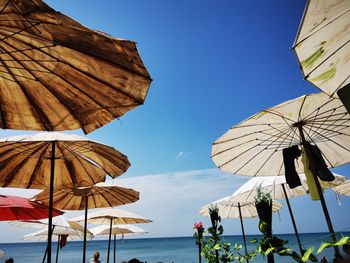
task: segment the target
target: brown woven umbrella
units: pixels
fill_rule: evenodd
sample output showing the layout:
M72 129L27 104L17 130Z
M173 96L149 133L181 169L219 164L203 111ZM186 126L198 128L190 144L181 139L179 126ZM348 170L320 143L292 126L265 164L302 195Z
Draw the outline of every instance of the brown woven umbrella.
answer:
M139 192L130 189L112 185L109 185L105 183L100 183L92 186L74 189L64 189L54 192L53 197L53 205L55 208L59 207L63 210L85 210L84 231L83 263L86 263L86 237L87 221L88 209L118 206L138 201L139 199ZM35 196L35 200L42 203L47 204L49 203L49 191L46 190ZM109 249L110 247L110 238L109 240Z
M40 0L0 0L0 128L6 129L59 131L82 128L84 132L88 133L123 115L130 110L143 103L150 85L151 79L139 55L134 42L115 38L103 33L92 30L83 26L72 19L56 11Z
M80 136L70 135L54 132L38 133L32 136L19 136L6 138L0 140L0 187L11 187L49 189L50 193L50 203L48 233L48 262L51 262L51 244L53 192L54 188L75 188L89 186L99 182L104 181L106 174L116 177L124 173L130 165L126 156L113 148Z

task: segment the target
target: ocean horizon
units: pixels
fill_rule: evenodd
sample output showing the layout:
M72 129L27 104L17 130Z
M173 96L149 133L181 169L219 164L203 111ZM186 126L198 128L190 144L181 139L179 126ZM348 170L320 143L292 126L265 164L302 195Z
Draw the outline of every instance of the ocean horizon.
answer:
M123 240L117 239L117 262L127 261L133 258L137 258L144 262L153 263L163 262L174 263L193 263L198 262L198 251L193 237L163 237L153 238L149 237L141 238L126 238ZM46 242L18 242L16 243L0 243L0 250L5 251L5 257L0 258L1 263L8 257L13 257L16 263L42 262L46 246ZM82 255L83 245L82 241L68 241L68 245L59 251L58 262L73 263L82 261ZM88 263L95 250L99 251L101 255L101 263L106 262L108 244L108 240L92 240L87 242L87 255ZM329 237L328 233L302 233L300 235L303 245L308 248L314 246L316 251L322 241L328 241ZM275 234L278 238L289 240L289 246L298 252L297 242L294 234ZM225 241L232 244L237 243L243 243L242 236L238 235L224 236ZM330 260L333 254L332 248L327 248L317 258L327 257ZM275 256L277 262L295 262L287 257ZM56 252L57 242L53 242L52 259L55 260ZM253 261L257 263L266 262L262 256L259 256ZM110 261L113 262L113 241L112 239ZM247 235L248 241L260 235ZM251 250L256 244L248 244L248 250ZM349 232L344 232L343 235L349 235ZM243 247L241 252L243 253Z

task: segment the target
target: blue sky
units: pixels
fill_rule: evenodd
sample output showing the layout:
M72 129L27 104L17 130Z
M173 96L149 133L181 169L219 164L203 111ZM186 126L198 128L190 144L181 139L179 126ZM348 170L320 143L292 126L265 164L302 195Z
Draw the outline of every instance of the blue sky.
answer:
M210 158L212 143L230 127L260 110L307 93L318 92L316 88L304 81L295 56L291 49L306 1L278 0L257 1L251 0L239 1L179 0L175 1L153 0L142 1L138 0L117 1L107 0L98 2L90 0L47 0L49 5L89 27L103 31L117 37L136 41L143 60L154 80L144 105L132 111L125 116L93 132L88 137L113 146L128 156L133 166L115 182L141 191L141 201L128 207L134 211L154 219L156 223L144 227L151 231L150 236L187 236L192 234L192 226L195 221L205 220L198 215L198 209L209 202L233 193L247 178L224 174L216 169ZM307 196L291 200L300 231L326 231L319 203L311 202ZM332 193L325 192L336 230L349 227L350 213L344 212L350 208L349 198L343 198L342 207L338 206ZM275 221L275 231L281 233L293 231L285 207ZM228 234L239 234L239 221L225 221ZM257 233L257 220L247 220L247 233ZM11 228L4 230L13 232L12 241L19 240L24 230ZM347 176L350 170L348 165L335 170ZM4 137L24 132L2 131ZM5 223L0 223L1 230L5 228ZM0 241L5 242L3 234ZM82 134L80 130L74 133Z

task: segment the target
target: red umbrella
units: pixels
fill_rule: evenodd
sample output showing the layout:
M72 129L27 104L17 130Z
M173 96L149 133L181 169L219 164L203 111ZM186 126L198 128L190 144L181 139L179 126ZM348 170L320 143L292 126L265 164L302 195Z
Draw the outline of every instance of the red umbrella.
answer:
M48 218L48 207L44 205L30 200L22 197L10 196L0 195L0 221L24 220L38 220ZM53 216L58 216L64 213L58 210L53 210Z

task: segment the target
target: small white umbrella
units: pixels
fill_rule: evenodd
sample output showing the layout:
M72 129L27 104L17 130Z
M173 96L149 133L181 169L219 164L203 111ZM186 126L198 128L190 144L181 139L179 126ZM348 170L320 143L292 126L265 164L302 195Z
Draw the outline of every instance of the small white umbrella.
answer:
M112 226L112 230L111 231L109 226L105 225L98 226L94 228L90 229L90 230L93 234L94 237L99 236L109 236L110 231L114 236L114 263L116 262L116 237L117 235L121 235L122 237L127 236L131 236L145 234L149 232L139 227L129 224L127 225L116 225Z
M83 239L84 235L84 227L79 224L79 223L72 221L67 220L64 216L60 216L53 218L53 226L52 235L57 236L57 244L56 259L56 263L58 262L59 246L61 236L68 236L66 240L79 240ZM38 231L28 235L24 236L24 240L46 241L48 237L48 228L47 230L48 221L46 218L45 220L31 221L20 221L9 223L12 225L22 227L42 229ZM92 239L93 235L91 231L87 230L87 234L88 238ZM42 262L44 262L47 254L47 249L46 249L44 257Z
M219 211L220 218L240 218L242 232L246 256L248 253L245 234L243 222L243 218L253 218L258 216L257 210L255 205L255 201L233 201L231 196L227 196L202 207L200 211L200 215L208 217L209 215L209 209L214 206L218 207ZM282 208L282 204L275 200L273 200L272 207L273 212L275 212Z
M111 230L113 225L122 224L148 223L152 222L152 220L146 218L134 213L128 211L112 208L110 209L105 209L90 213L87 217L87 222L92 224L105 225L109 225L110 230L109 235L108 251L107 258L107 263L109 263L110 249L111 236L112 234ZM81 222L85 221L85 216L81 216L71 219L72 221Z

